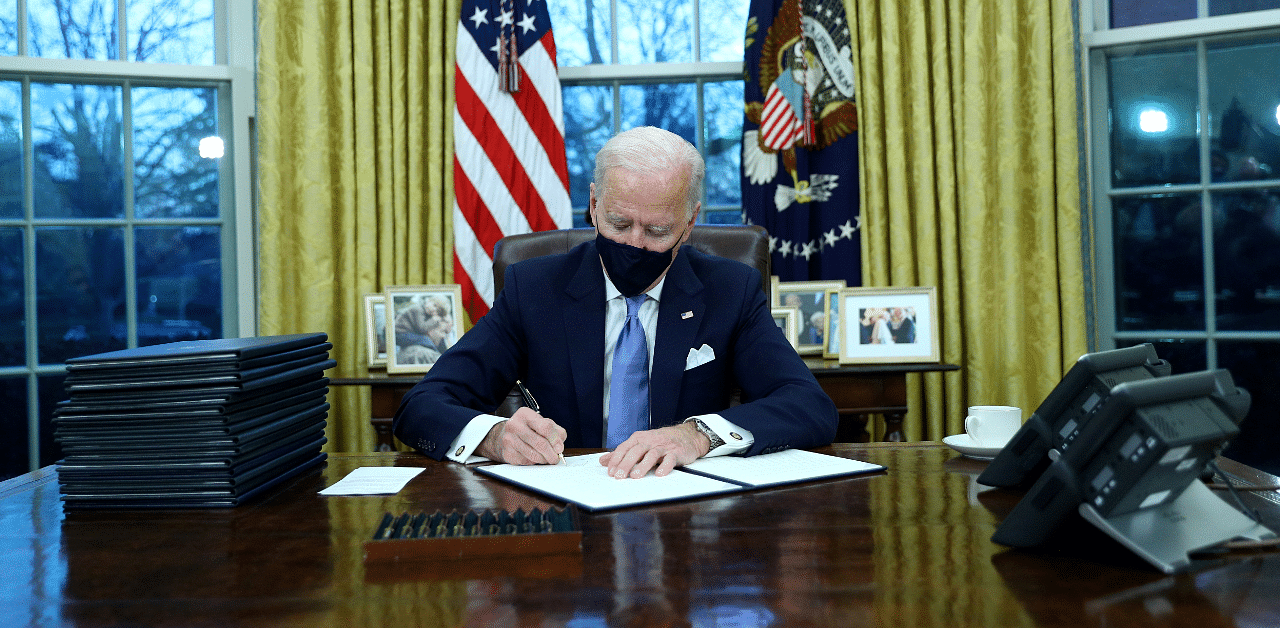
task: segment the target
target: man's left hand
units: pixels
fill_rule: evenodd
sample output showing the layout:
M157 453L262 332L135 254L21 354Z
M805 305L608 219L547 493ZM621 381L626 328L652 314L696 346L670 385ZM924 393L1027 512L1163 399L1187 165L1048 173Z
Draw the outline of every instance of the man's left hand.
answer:
M710 440L690 423L683 423L652 430L636 432L612 451L605 454L600 458L601 464L607 466L609 476L615 478L642 478L652 470L659 477L667 475L677 466L688 464L708 453L710 446Z

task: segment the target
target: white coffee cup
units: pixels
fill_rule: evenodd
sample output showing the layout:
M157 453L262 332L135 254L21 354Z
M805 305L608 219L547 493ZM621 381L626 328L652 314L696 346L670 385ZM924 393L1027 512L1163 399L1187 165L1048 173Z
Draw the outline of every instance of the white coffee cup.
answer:
M970 406L965 422L966 432L976 445L983 447L1003 447L1022 426L1022 412L1021 408L1010 406Z

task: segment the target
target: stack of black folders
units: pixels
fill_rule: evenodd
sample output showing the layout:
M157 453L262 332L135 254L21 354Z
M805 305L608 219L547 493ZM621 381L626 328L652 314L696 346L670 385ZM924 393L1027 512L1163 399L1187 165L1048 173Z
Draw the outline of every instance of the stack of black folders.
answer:
M65 388L69 396L54 412L55 435L64 457L57 466L63 502L67 508L202 508L235 506L300 473L323 463L328 389L324 371L337 365L327 354L332 345L324 333L177 342L69 359Z

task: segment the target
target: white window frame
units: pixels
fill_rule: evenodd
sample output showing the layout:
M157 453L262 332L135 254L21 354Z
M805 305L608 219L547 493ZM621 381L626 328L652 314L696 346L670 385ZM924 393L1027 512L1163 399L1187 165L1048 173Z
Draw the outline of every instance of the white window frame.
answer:
M222 187L220 207L222 242L223 337L247 337L257 335L257 258L254 183L255 138L253 128L256 105L256 0L214 0L215 61L213 65L187 65L67 59L47 59L25 56L25 45L19 48L17 56L0 55L0 77L22 80L28 86L31 82L120 81L195 81L220 84L219 127L223 130L230 159L223 162L219 178ZM39 377L64 373L64 366L37 364L37 325L26 325L27 363L21 367L0 367L0 377L27 377L27 427L30 471L39 466L40 438ZM43 221L23 219L26 233L25 319L33 322L36 311L36 291L32 229ZM126 284L129 336L134 338L137 322L133 294L137 286ZM24 36L27 27L25 1L18 1L18 32ZM23 135L26 154L30 154L31 135L28 120L23 120L27 127ZM122 48L128 44L122 36L120 59L128 58ZM133 250L126 250L126 261L133 260ZM24 89L24 99L29 98L29 89ZM126 177L133 171L126 166Z
M1205 325L1204 330L1117 330L1116 319L1113 216L1111 205L1109 102L1106 67L1107 50L1143 44L1178 43L1197 44L1200 89L1200 127L1210 133L1204 71L1205 39L1264 32L1280 29L1280 9L1198 18L1171 22L1113 29L1109 28L1110 0L1088 0L1079 4L1081 85L1084 94L1083 131L1088 166L1085 170L1085 184L1090 205L1086 210L1085 248L1092 242L1094 271L1092 277L1093 314L1090 321L1090 333L1097 350L1114 349L1119 341L1146 341L1154 338L1205 341L1207 368L1217 368L1217 341L1280 340L1280 331L1217 331L1213 295L1215 269L1211 246L1204 247ZM1265 183L1192 183L1158 190L1200 193L1207 197L1210 192L1239 187L1276 187L1276 179ZM1198 0L1198 15L1208 16L1208 0ZM1151 188L1126 189L1123 194L1153 192ZM1207 230L1202 237L1211 238L1213 233Z

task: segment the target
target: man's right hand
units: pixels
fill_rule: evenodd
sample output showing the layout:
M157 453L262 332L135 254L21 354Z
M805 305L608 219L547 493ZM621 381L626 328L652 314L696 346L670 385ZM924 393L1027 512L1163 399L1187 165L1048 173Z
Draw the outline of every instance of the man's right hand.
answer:
M550 419L542 416L527 407L520 407L510 419L494 425L477 448L477 453L490 459L517 465L550 464L558 463L567 435L566 430Z

